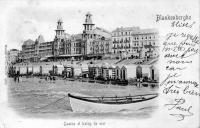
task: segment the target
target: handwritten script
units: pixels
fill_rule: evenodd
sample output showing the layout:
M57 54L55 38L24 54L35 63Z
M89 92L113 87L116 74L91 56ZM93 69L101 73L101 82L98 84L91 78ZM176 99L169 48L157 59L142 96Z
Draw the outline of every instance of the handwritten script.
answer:
M169 112L169 115L173 117L178 121L183 121L186 117L190 117L194 115L193 108L195 106L184 97L198 97L200 96L199 89L199 84L197 81L193 80L187 79L186 75L192 75L190 74L185 74L183 73L187 72L189 66L193 64L195 56L199 55L199 38L197 34L192 30L195 28L196 22L192 21L192 17L187 15L183 17L172 17L168 16L167 18L157 15L157 20L155 21L159 22L163 21L169 24L169 27L171 27L171 31L167 32L162 42L162 46L161 50L162 52L162 56L166 62L165 67L166 76L160 83L160 88L162 89L162 93L169 96L172 99L170 103L167 103L164 105ZM172 21L172 18L176 18L174 19ZM175 97L173 100L173 96ZM180 18L177 20L175 19ZM173 31L176 30L178 31Z
M192 106L184 106L186 107L183 106L185 102L185 99L183 98L179 98L181 99L175 99L173 103L167 104L164 105L168 107L168 110L174 110L174 109L178 111L178 114L169 114L171 115L178 118L177 120L179 121L184 120L184 118L188 116L192 116L193 114L191 111Z

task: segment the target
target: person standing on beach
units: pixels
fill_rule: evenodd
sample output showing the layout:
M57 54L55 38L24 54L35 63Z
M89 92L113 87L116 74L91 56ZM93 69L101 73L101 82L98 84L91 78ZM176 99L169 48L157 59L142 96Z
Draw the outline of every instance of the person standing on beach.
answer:
M16 83L16 73L14 73L14 80Z
M19 84L19 76L20 74L18 70L17 73L17 80Z

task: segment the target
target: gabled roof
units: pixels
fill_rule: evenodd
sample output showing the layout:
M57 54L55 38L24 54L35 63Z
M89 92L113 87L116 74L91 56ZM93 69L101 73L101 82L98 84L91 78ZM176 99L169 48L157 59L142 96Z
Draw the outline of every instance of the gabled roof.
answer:
M111 38L111 33L104 29L99 27L94 28L91 32L93 34L100 35L106 38Z

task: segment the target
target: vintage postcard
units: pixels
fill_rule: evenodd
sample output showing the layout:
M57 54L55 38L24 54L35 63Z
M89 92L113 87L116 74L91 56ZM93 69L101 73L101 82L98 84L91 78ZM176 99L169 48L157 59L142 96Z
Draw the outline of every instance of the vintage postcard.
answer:
M200 128L200 116L199 99L200 95L199 74L199 45L200 41L199 36L200 5L198 0L88 0L0 0L1 56L0 117L0 128Z

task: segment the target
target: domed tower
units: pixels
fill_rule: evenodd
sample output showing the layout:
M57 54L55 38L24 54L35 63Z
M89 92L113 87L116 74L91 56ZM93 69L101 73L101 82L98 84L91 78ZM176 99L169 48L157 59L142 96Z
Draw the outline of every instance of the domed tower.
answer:
M56 33L53 43L52 53L54 56L58 56L60 53L63 46L64 41L65 37L65 30L63 28L63 23L62 19L59 19L57 22L57 27L55 31Z
M62 19L59 19L57 23L57 29L55 30L56 32L56 36L54 37L59 38L61 39L64 38L64 32L65 30L63 28L63 24L62 26L63 22Z
M93 26L96 24L93 24L92 19L92 15L89 11L86 15L85 23L83 24L84 28L83 33L83 38L85 39L89 37L91 29L92 30L93 30Z

